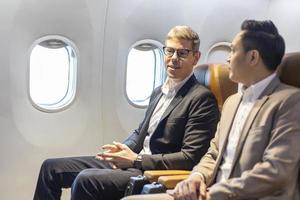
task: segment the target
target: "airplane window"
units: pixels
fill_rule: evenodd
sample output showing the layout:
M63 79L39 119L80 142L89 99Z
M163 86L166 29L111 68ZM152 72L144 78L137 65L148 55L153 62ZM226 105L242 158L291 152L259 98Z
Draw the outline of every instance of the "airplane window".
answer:
M228 42L219 42L210 47L210 48L207 52L206 58L205 61L207 63L222 63L227 64L227 61L226 61L230 52L230 43Z
M163 83L166 77L164 64L163 59L162 44L155 41L142 41L135 45L131 49L128 55L127 60L126 86L126 94L129 102L135 106L139 107L143 107L147 106L149 102L150 96L154 88L155 88Z
M70 42L65 38L54 36L40 39L36 42L32 49L30 57L29 82L29 95L34 106L43 111L52 112L60 110L70 104L75 95L77 60L76 53Z

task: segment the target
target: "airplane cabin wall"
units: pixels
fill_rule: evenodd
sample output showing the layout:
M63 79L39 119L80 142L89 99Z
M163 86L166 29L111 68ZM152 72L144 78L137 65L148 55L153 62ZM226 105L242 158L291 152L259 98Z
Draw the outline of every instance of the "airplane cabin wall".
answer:
M0 171L1 175L0 192L0 199L8 200L12 199L32 199L36 181L41 163L45 158L78 155L94 155L102 143L101 95L102 73L101 63L103 59L103 42L107 1L86 1L60 0L42 1L34 0L18 1L8 1L0 7L2 24L8 25L1 31L1 46L1 97L1 107L0 126L1 133L0 148L1 160ZM78 71L76 96L73 103L66 109L59 112L47 113L38 110L31 105L28 94L28 82L30 47L36 39L51 34L63 36L74 42L78 50Z
M164 44L165 35L174 25L185 24L190 26L198 32L201 40L200 51L203 53L199 63L212 62L225 62L223 57L208 51L221 42L230 42L235 35L239 31L241 22L245 19L270 19L274 21L286 41L287 52L300 50L300 44L297 37L300 33L299 18L300 2L296 0L261 0L245 1L231 0L227 1L217 0L208 1L200 0L191 0L184 2L179 0L153 1L141 0L108 0L104 1L90 0L12 0L0 2L0 70L0 138L0 155L1 159L0 172L1 181L0 186L0 199L32 199L39 168L43 160L49 157L55 157L85 155L94 155L101 145L114 141L123 141L127 136L142 120L145 110L131 105L125 96L125 80L127 56L131 46L137 41L145 39L152 39ZM48 34L60 35L70 39L76 46L79 53L77 90L74 102L66 109L60 112L46 113L38 110L32 106L28 96L28 77L30 48L33 42L39 38ZM69 192L64 193L63 199L69 199Z

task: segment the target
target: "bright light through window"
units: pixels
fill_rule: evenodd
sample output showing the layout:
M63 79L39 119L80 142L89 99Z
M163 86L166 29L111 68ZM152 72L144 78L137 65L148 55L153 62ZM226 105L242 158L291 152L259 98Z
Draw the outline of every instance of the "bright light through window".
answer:
M77 64L75 53L72 47L71 47L62 41L56 40L50 40L36 45L32 50L30 58L30 78L29 82L30 96L33 102L39 107L46 110L56 110L61 108L68 104L74 97L76 81L76 62Z
M127 96L131 102L135 105L144 107L148 105L151 94L154 88L162 84L165 78L165 72L163 60L163 55L161 50L156 46L152 44L139 44L130 50L127 61L127 67L126 88Z

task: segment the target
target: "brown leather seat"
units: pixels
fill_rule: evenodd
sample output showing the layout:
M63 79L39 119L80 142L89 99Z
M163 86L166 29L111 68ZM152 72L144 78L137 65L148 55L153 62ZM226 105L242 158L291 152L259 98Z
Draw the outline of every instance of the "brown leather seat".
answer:
M279 66L277 71L281 81L284 83L300 88L300 52L295 52L291 53L288 53L284 56L280 65Z
M278 68L277 72L281 81L284 83L300 88L300 52L295 52L291 53L288 53L284 56L282 61ZM298 176L299 192L300 190L300 168L299 171Z
M229 78L229 72L228 65L226 64L202 64L195 67L194 68L194 73L198 81L209 88L215 96L218 102L219 109L221 110L224 103L227 98L228 97L233 94L237 92L238 86L238 84L233 82Z

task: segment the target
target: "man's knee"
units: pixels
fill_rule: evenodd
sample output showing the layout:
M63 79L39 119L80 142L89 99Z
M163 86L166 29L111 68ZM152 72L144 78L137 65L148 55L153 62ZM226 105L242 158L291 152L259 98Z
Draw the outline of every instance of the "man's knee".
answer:
M107 169L85 169L78 174L73 183L71 187L71 191L73 199L92 199L91 195L92 196L98 199L120 199L124 193L124 191L129 180L130 176L135 176L127 171Z
M40 174L39 176L44 179L50 180L51 179L58 178L57 175L61 172L62 172L63 167L63 163L62 160L58 159L47 159L45 160L44 160L41 166L40 170Z
M47 159L45 160L44 160L41 167L46 169L51 168L53 168L53 165L54 167L56 162L55 159Z
M83 170L77 175L75 180L74 181L74 185L75 183L77 184L81 184L81 183L83 184L88 182L94 178L95 174L92 172L95 171L90 169L86 169L84 170Z
M91 186L95 187L95 183L97 185L101 184L101 180L100 182L101 177L100 175L97 179L97 182L95 182L96 177L94 171L96 170L92 169L84 169L86 170L82 170L76 177L72 185L72 190L77 190L81 188L92 188ZM101 187L96 187L99 189L101 189Z
M44 160L41 166L40 171L41 173L50 172L51 172L55 171L56 166L56 162L55 159L47 159L45 160Z
M104 191L105 185L103 182L103 177L107 177L103 174L103 176L99 175L99 171L103 171L102 170L91 169L86 169L82 171L76 176L76 177L71 187L71 193L72 199L81 199L85 198L87 199L91 199L102 194ZM103 169L104 172L106 170L104 169Z
M102 188L103 188L103 182L108 180L107 176L103 173L100 172L101 174L100 176L98 171L106 171L106 169L100 169L102 170L96 169L84 169L86 170L82 170L76 177L74 181L72 186L72 190L79 187L80 188L85 187L83 188L88 188L97 187L98 190Z

